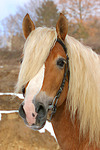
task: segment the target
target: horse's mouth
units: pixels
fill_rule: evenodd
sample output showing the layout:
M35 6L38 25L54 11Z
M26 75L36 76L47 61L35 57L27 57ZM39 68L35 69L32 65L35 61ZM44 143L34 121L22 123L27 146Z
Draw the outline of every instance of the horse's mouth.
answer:
M35 124L31 126L27 126L33 130L37 131L38 130L42 129L45 125L46 121L42 123L43 124L37 125Z
M36 123L31 125L29 125L27 121L25 120L27 119L21 118L23 119L25 124L26 124L27 127L31 128L31 129L36 131L42 129L45 125L47 118L45 117L44 119L40 120L37 118L36 119Z

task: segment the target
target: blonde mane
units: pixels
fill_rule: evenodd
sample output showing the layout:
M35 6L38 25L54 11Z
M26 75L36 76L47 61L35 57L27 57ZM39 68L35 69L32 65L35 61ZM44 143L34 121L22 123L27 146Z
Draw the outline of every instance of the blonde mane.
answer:
M90 48L86 47L79 42L73 38L67 35L65 40L65 44L68 50L69 61L70 75L69 87L67 99L68 103L72 118L74 118L77 112L80 123L80 130L81 136L83 133L84 137L86 133L89 133L89 138L90 142L96 141L97 145L100 141L100 61L99 56L90 49ZM18 92L21 88L23 86L33 78L37 73L38 72L49 55L50 50L54 45L57 38L57 34L55 29L43 28L38 28L31 32L31 33L26 41L24 48L24 52L23 50L24 56L23 61L20 70L17 86L17 90Z
M36 29L31 32L25 43L23 53L24 55L22 64L20 70L18 80L16 87L16 92L17 92L33 78L38 72L46 60L49 54L50 50L53 46L56 40L54 39L57 39L57 34L55 30L56 29L45 28L47 27L42 28L40 27Z
M73 38L69 36L66 36L66 41L65 39L66 46L68 49L69 62L70 74L69 88L67 97L69 106L71 113L72 118L74 118L77 112L78 117L80 121L80 133L83 134L84 137L86 133L89 133L89 141L91 142L95 141L98 145L98 142L100 145L100 60L98 55L94 52L90 48L83 45L79 42Z

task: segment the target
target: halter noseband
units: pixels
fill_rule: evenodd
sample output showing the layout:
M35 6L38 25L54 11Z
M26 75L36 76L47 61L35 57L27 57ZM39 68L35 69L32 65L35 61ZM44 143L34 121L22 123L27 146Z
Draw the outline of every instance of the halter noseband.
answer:
M70 81L69 80L69 58L67 52L67 48L61 39L57 38L57 42L62 46L66 54L66 60L65 67L64 76L60 87L56 95L53 100L52 104L49 106L48 110L51 110L52 112L49 120L48 118L47 120L51 121L52 117L56 112L57 108L57 103L60 96L63 90L65 83L65 81ZM68 76L68 80L66 78L67 74Z

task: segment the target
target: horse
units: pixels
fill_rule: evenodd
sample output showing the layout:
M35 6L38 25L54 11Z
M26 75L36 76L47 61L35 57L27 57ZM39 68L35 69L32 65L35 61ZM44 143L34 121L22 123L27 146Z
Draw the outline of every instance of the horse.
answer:
M19 73L18 80L16 87L16 92L21 90L24 96L24 100L21 104L19 108L19 113L26 125L30 128L34 130L38 130L44 127L46 120L49 120L52 124L58 143L63 150L100 150L100 59L99 55L94 52L91 48L84 45L74 38L68 35L68 21L65 16L61 13L59 17L55 28L40 27L36 28L28 13L24 18L22 26L24 35L26 39L23 51L23 58Z

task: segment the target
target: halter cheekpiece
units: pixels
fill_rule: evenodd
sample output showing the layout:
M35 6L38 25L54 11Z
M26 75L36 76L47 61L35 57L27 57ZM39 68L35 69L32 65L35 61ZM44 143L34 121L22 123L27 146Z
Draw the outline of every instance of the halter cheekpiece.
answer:
M56 112L57 108L57 103L60 96L63 90L65 83L65 81L70 81L69 80L69 72L70 74L69 69L69 58L67 52L67 48L63 42L60 38L57 38L57 42L62 46L65 52L66 56L66 60L65 67L64 76L60 87L56 95L53 100L52 104L49 106L49 110L53 111L52 112L50 118L51 119L48 119L50 122L53 116ZM68 75L68 80L67 80L66 76Z

